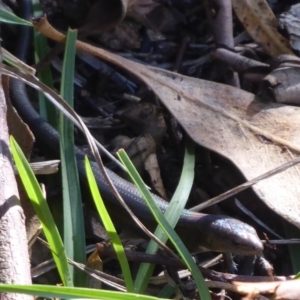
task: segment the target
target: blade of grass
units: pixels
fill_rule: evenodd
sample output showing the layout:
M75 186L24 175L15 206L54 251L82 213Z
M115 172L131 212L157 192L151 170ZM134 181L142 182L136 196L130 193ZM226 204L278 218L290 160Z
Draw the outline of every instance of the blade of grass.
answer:
M172 296L176 289L177 288L168 284L166 284L163 289L159 292L158 297L161 298L170 298Z
M2 47L1 50L2 48L3 61L12 66L17 68L24 73L30 75L35 75L36 71L35 69L29 66L20 60L12 54Z
M169 223L173 229L177 223L184 208L188 199L192 186L194 179L194 167L195 163L194 144L191 140L187 139L186 142L184 162L180 179L179 183L167 209L164 215L166 219ZM149 281L154 269L154 264L143 263L140 267L135 281L135 292L141 293L145 290L148 285ZM164 243L168 240L167 236L162 229L158 226L154 232L155 236ZM158 246L154 241L150 241L149 245L147 248L146 253L151 254L157 252Z
M33 295L44 297L60 298L64 298L69 297L82 299L91 299L114 300L131 300L135 299L142 300L163 300L162 298L158 298L151 296L111 291L100 290L84 288L64 287L55 286L47 285L18 285L0 284L0 291L7 292L12 292Z
M134 289L133 282L128 262L123 246L109 215L106 208L99 191L91 166L87 157L85 157L85 167L90 188L97 211L112 242L120 264L126 285L127 291L132 293Z
M74 149L74 125L60 112L60 120L59 124L60 140L61 166L62 173L63 195L64 243L68 257L73 260L83 263L85 262L85 240L84 221L82 207L81 194ZM68 30L65 52L63 66L60 94L72 108L73 105L74 74L75 54L76 50L75 45L77 37L77 31ZM77 286L84 286L86 279L84 274L80 270L74 269L72 266L71 271L73 276L74 284Z
M12 154L17 168L23 184L26 190L27 194L42 225L45 236L52 252L53 258L55 262L62 281L64 285L72 286L72 281L66 254L62 241L47 203L43 195L39 185L22 151L13 137L10 137L10 142Z
M53 105L47 101L43 93L38 92L39 100L39 111L42 117L46 119L54 128L58 128L57 124L58 120L57 116L57 111ZM47 42L47 38L35 29L34 30L34 40L35 62L38 63L45 55L45 54L49 52L49 48ZM42 82L52 89L54 89L52 74L50 65L45 65L42 70L38 71L38 77L40 80ZM32 0L33 13L34 17L38 17L44 14L43 13L40 7L40 4L38 0Z
M11 12L8 11L2 8L0 8L0 22L8 23L12 24L28 26L32 27L33 26L31 22L25 20L20 18Z
M300 273L298 273L300 270L300 258L299 253L300 249L300 245L294 244L296 245L288 245L288 249L290 254L291 261L294 273L297 274L296 277L296 279L300 278ZM282 222L286 238L300 238L300 232L298 228L284 220L282 220Z
M161 227L168 237L177 251L178 253L185 263L187 267L193 275L195 281L199 292L199 294L202 300L211 299L210 294L205 284L204 279L202 275L189 252L186 247L183 243L180 238L165 218L163 214L152 197L150 192L135 168L124 150L119 150L117 154L119 158L126 168L128 173L135 184L139 189L144 199L157 222Z

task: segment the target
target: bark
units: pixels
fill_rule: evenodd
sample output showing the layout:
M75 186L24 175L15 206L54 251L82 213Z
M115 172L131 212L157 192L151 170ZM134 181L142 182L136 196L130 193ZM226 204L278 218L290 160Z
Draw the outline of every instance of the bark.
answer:
M6 117L6 113L7 109L1 79L0 82L0 283L31 284L30 266L29 259L25 226L25 218L20 204L17 186L12 165L12 160L9 148L9 138ZM32 299L32 296L8 293L0 293L0 300L27 299ZM0 62L2 59L2 54L0 48Z

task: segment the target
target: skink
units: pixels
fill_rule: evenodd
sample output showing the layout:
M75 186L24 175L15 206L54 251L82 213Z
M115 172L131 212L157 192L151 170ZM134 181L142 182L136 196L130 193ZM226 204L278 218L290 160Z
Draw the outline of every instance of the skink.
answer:
M206 250L221 252L226 252L243 255L252 255L261 253L263 249L262 244L254 228L238 220L226 216L216 215L208 215L184 210L176 227L176 230L190 251L194 253ZM42 142L59 155L59 135L35 110L29 101L24 83L15 79L11 79L10 88L11 100L13 105L17 110L23 121L27 123L37 139ZM147 226L151 229L155 228L155 221L147 206L136 187L109 170L108 171L110 177L121 195L127 204L132 210L143 222ZM115 219L124 226L131 225L129 221L130 217L125 215L123 209L113 194L96 163L91 161L92 168L100 191L110 212ZM80 149L76 148L76 155L79 175L82 184L86 186L86 177L83 160L84 154ZM24 60L29 38L24 32L20 35L18 49L22 49L18 55L19 58ZM166 210L168 203L160 197L153 195L155 200L162 211ZM24 0L20 2L28 2Z

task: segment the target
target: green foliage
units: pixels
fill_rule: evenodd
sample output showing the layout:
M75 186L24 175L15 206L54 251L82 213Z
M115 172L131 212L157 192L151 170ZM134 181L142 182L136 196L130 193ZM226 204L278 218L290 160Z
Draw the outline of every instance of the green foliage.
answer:
M170 240L180 256L185 263L187 267L191 272L198 288L199 293L202 300L211 299L209 291L205 283L202 275L189 252L186 247L183 243L180 238L165 218L163 214L157 205L150 192L124 150L119 150L117 154L119 158L126 168L128 173L133 181L140 191L143 197L154 217L157 222Z
M59 273L62 281L64 285L72 286L73 284L71 277L65 249L51 213L38 182L31 168L22 151L16 141L11 136L10 141L12 154L19 174L22 182L27 193L28 197L31 202L36 213L42 225L43 230L51 251Z
M96 208L106 230L112 242L120 264L123 274L128 292L133 292L133 283L131 273L124 249L120 239L117 233L114 225L108 213L99 191L97 184L90 165L89 161L87 157L85 157L85 166L88 180L90 188Z
M60 114L59 128L60 138L61 170L62 175L63 197L63 208L64 236L63 234L64 243L68 257L76 262L85 263L86 258L85 249L85 237L84 220L82 206L81 194L74 148L74 124L61 113ZM73 108L73 100L75 60L76 49L75 45L77 37L77 31L69 30L67 35L61 81L60 96ZM86 279L84 275L80 270L71 268L71 270L75 286L84 286Z
M188 199L192 186L194 179L194 169L195 161L194 148L194 144L191 140L187 140L185 152L184 164L183 167L179 183L167 209L164 216L172 228L174 228L179 219ZM154 269L154 265L143 263L140 267L136 278L135 285L135 290L140 293L144 291L148 285L149 281ZM154 233L154 234L161 242L166 243L168 238L164 231L158 225ZM151 241L147 249L146 253L154 253L158 250L158 246L155 241Z
M131 300L135 299L142 300L163 300L162 298L158 298L150 296L130 293L126 293L111 291L100 290L83 288L65 287L54 286L50 285L20 285L0 284L0 291L27 294L36 296L45 297L61 298L63 299L71 297L74 299L91 299L114 300Z
M8 23L12 24L28 26L32 27L33 26L31 22L25 20L20 18L11 12L8 11L2 8L0 8L0 22Z

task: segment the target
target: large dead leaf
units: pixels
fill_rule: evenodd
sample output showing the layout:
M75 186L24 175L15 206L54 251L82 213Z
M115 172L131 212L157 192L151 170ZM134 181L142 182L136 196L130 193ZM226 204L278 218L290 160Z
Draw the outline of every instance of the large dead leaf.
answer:
M194 141L205 147L221 154L233 162L240 170L248 180L273 169L299 155L300 147L300 137L298 133L298 127L300 123L300 108L265 102L254 95L229 86L182 76L155 69L150 70L141 74L146 82L160 98L166 107L170 110ZM300 182L298 167L294 167L283 173L254 185L254 189L258 196L271 208L292 223L300 228L299 208Z
M265 49L272 57L276 57L282 54L293 54L293 53L286 38L281 35L278 31L278 26L276 18L274 14L265 0L232 0L232 4L235 12L240 21L242 22L246 30L253 39Z
M188 77L159 69L150 67L133 62L99 48L77 41L77 50L86 51L132 72L147 84L176 118L195 142L224 156L233 162L240 170L248 180L258 176L277 167L299 155L300 151L300 108L275 103L265 102L254 95L229 86ZM295 166L282 173L260 182L254 186L255 192L269 207L281 215L287 220L300 228L300 176L299 167ZM34 25L40 31L48 37L60 42L65 42L65 36L51 28L44 18Z

